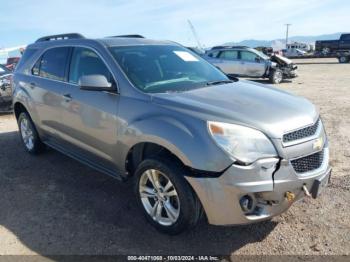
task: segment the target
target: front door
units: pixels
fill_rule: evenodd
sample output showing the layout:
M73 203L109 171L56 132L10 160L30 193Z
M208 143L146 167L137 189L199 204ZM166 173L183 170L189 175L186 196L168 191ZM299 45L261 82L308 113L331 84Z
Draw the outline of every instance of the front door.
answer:
M218 58L220 61L220 67L222 71L226 74L231 75L242 75L243 71L242 65L238 58L238 50L224 50L219 53Z
M250 77L261 77L265 74L266 68L265 61L261 57L254 53L250 51L243 50L241 51L240 52L240 60L243 65L242 68L244 70L243 75Z
M111 170L116 170L115 161L117 142L117 115L119 96L118 92L93 91L81 90L78 84L81 76L88 75L104 75L115 86L115 81L107 66L98 54L93 50L89 48L79 47L75 47L72 54L69 73L68 86L66 91L67 95L65 102L65 109L62 115L63 121L66 125L65 130L65 139L74 148L75 152L83 157L83 158L98 164Z

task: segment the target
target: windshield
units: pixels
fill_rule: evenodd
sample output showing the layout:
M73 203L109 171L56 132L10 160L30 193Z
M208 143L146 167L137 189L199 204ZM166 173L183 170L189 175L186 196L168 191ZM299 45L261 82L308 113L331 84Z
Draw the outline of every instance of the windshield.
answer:
M262 52L255 49L251 49L251 51L252 51L261 57L265 60L268 60L270 58Z
M197 88L206 86L214 82L229 81L225 74L192 52L185 48L179 46L161 45L143 45L141 46L113 47L110 48L112 54L129 79L136 87L144 92L151 93L176 92L191 90Z

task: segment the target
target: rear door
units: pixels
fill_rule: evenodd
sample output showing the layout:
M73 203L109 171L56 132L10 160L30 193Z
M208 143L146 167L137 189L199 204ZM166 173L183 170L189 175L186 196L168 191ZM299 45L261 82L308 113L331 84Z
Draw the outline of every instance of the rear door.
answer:
M37 61L31 70L32 76L27 78L28 82L26 83L35 106L40 128L48 138L53 137L59 138L62 133L63 128L62 121L62 112L64 105L64 98L65 90L67 85L66 80L66 71L68 64L68 59L71 49L68 47L55 47L47 50Z
M74 47L72 54L69 72L68 85L66 92L68 97L65 102L65 108L63 112L63 120L65 124L64 136L70 147L76 154L82 158L109 170L116 170L115 161L115 157L117 145L117 111L119 99L119 94L115 92L81 90L78 85L80 77L86 75L103 75L115 86L115 81L107 65L98 53L93 49L82 47Z
M241 50L240 53L240 60L241 64L242 74L243 75L251 77L261 77L265 74L266 68L265 60L253 52L246 50Z

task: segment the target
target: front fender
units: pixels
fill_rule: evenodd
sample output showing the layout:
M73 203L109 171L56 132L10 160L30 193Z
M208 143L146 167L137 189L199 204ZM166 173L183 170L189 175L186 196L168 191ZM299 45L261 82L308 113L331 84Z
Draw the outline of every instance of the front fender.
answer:
M214 142L208 133L206 121L194 119L186 119L182 121L170 116L153 116L141 120L137 120L121 130L121 141L126 144L125 150L123 154L125 160L129 150L135 145L140 143L147 142L153 143L164 147L175 155L187 166L199 170L214 172L219 172L227 168L233 162Z

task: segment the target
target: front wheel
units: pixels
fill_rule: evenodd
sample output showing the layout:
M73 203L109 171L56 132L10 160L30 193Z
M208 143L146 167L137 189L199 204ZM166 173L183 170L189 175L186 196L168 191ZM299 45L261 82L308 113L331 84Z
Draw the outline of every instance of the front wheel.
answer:
M135 173L136 183L136 195L138 203L146 218L156 229L164 233L173 235L178 234L185 230L195 226L200 218L201 214L201 206L197 197L184 177L186 170L180 165L168 159L146 159L140 164Z
M270 73L269 79L272 84L278 84L282 82L283 78L283 72L279 69L274 69L276 70L272 70Z

